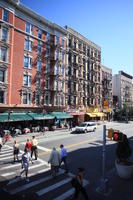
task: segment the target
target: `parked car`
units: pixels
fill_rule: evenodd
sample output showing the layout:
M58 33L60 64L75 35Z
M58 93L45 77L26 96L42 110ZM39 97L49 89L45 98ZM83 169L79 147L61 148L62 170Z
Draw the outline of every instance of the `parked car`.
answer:
M23 134L25 134L30 133L30 129L28 128L24 128L23 130Z
M94 122L84 122L82 123L78 126L76 128L76 132L82 132L86 133L90 131L95 131L97 127L96 123Z
M16 135L21 135L22 133L23 132L19 129L15 129L14 131Z

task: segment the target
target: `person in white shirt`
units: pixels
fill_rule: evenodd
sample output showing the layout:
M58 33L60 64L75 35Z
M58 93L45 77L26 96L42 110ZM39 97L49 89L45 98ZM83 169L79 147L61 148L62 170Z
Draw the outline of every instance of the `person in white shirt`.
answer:
M60 161L61 161L59 152L57 151L55 147L53 147L53 149L50 155L50 159L49 157L48 163L52 164L51 165L51 170L53 178L57 176L56 175L58 171L60 165Z
M33 165L33 163L29 153L28 152L27 147L26 149L25 147L24 152L22 155L22 159L21 166L23 170L21 171L20 176L22 176L22 175L25 171L26 181L29 182L28 173L29 166L29 162L30 160Z
M38 149L37 148L38 142L35 137L34 135L32 138L31 154L31 159L33 155L33 152L35 156L35 160L37 160L38 154Z
M64 164L66 173L68 173L67 160L67 150L64 146L63 144L60 145L61 151L61 161L60 166L63 161Z

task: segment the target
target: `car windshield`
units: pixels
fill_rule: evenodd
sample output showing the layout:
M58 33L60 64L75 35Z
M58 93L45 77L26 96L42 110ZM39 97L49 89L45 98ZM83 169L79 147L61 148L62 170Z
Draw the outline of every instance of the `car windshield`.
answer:
M80 127L85 127L86 125L87 124L83 123L78 126Z

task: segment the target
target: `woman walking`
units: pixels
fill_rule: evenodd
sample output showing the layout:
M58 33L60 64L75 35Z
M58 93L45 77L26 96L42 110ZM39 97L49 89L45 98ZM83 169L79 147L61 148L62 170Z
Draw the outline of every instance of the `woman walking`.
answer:
M19 149L19 145L15 139L14 143L13 148L14 162L16 161L16 158L18 162L19 158L18 160Z

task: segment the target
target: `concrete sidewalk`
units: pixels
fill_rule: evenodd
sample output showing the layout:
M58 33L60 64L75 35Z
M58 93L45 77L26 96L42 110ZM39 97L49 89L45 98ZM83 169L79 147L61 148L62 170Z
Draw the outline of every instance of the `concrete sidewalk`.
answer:
M133 176L132 178L127 180L125 179L121 179L117 174L115 168L112 170L113 172L111 176L108 180L109 180L109 189L111 189L111 190L110 194L106 195L100 194L96 191L96 188L91 188L90 186L88 194L91 200L133 200ZM100 185L100 182L99 183Z

